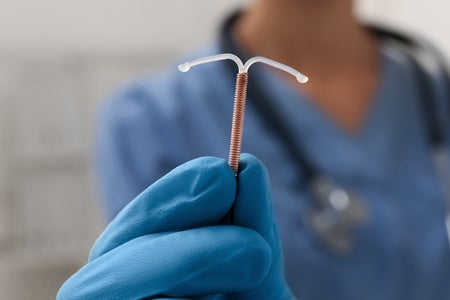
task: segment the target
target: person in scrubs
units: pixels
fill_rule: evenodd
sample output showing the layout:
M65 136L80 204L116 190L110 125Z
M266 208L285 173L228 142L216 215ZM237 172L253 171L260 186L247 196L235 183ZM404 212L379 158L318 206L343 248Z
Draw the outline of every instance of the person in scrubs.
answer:
M445 225L446 205L431 153L429 123L423 107L424 94L418 80L425 75L434 96L433 116L442 128L446 128L450 100L444 91L450 88L441 71L422 70L401 43L383 35L354 17L353 0L258 0L226 19L218 36L209 46L181 59L162 75L142 78L120 89L102 107L97 138L97 159L104 210L108 220L125 219L119 212L134 198L167 172L188 161L204 156L227 157L236 73L235 64L224 61L195 67L187 73L180 73L175 65L195 58L222 53L234 53L244 60L257 55L266 57L290 66L309 76L310 82L300 86L293 77L258 64L249 71L249 88L242 150L253 155L243 157L242 173L257 159L267 170L266 190L270 188L274 223L277 227L283 261L278 268L284 291L283 296L241 297L249 299L356 299L450 299L450 249ZM354 195L331 203L351 206L354 211L343 217L343 231L324 230L314 221L320 212L320 202L310 183L312 178L329 178L333 185L345 187ZM197 293L179 290L158 295L192 297ZM157 222L164 214L148 213L148 222ZM228 291L213 290L208 293L226 296ZM446 132L444 142L447 146L450 132ZM177 268L180 264L170 265L166 268ZM120 224L124 232L129 225Z

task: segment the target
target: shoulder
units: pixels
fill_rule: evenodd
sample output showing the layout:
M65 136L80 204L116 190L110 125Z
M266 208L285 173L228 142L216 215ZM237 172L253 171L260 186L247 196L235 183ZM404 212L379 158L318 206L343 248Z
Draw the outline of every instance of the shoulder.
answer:
M443 128L447 128L450 123L450 85L449 68L445 57L440 50L424 37L414 33L405 33L392 30L381 29L378 34L382 42L384 54L402 68L405 74L414 80L415 86L422 98L426 98L424 103L425 105L424 109L430 112L433 120Z
M445 57L440 50L430 41L417 33L403 32L393 29L388 29L375 26L370 27L381 41L383 53L398 64L402 66L410 73L421 72L420 76L425 80L429 88L437 97L441 98L440 101L449 101L450 84L449 73L449 68ZM415 71L414 66L417 67Z
M426 38L416 33L410 32L406 32L395 29L383 27L376 25L368 25L369 29L372 30L382 43L382 47L385 53L398 62L405 63L410 63L412 59L418 64L422 71L426 73L432 80L440 81L443 77L448 76L448 67L446 59L440 50L431 42Z

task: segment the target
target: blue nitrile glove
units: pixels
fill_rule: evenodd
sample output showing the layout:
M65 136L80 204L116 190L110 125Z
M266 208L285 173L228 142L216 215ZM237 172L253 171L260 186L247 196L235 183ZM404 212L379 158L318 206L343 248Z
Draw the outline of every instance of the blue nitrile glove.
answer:
M202 158L191 161L175 169L152 185L129 204L108 226L93 246L88 263L63 284L56 299L133 299L173 297L191 297L222 294L220 299L290 299L290 292L282 277L279 245L272 221L268 188L262 165L252 156L243 154L239 179L239 191L236 196L236 179L231 169L224 160L215 158ZM231 226L218 225L237 199L233 213L235 225Z

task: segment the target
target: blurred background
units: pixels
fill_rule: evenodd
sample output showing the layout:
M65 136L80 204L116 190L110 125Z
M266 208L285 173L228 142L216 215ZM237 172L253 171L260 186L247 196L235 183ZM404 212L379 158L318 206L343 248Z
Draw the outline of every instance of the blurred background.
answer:
M251 1L187 0L65 0L0 0L0 286L0 299L53 299L60 284L86 261L90 246L105 225L98 203L92 157L96 108L114 88L135 77L167 68L173 59L211 39L214 35L220 22L227 13ZM446 0L359 0L357 12L363 20L379 22L424 35L450 57L450 20L447 15L450 10L450 3Z

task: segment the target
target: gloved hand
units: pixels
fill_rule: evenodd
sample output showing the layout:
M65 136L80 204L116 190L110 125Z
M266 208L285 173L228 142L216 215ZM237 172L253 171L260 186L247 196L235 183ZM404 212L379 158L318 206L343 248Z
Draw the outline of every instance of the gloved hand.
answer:
M133 299L175 297L227 299L291 299L292 295L284 280L280 247L272 217L270 193L265 169L255 157L243 154L241 158L240 171L237 182L234 173L224 160L216 158L199 158L178 167L153 184L125 207L98 238L91 251L88 263L64 283L58 292L57 299ZM233 205L232 225L219 225Z

